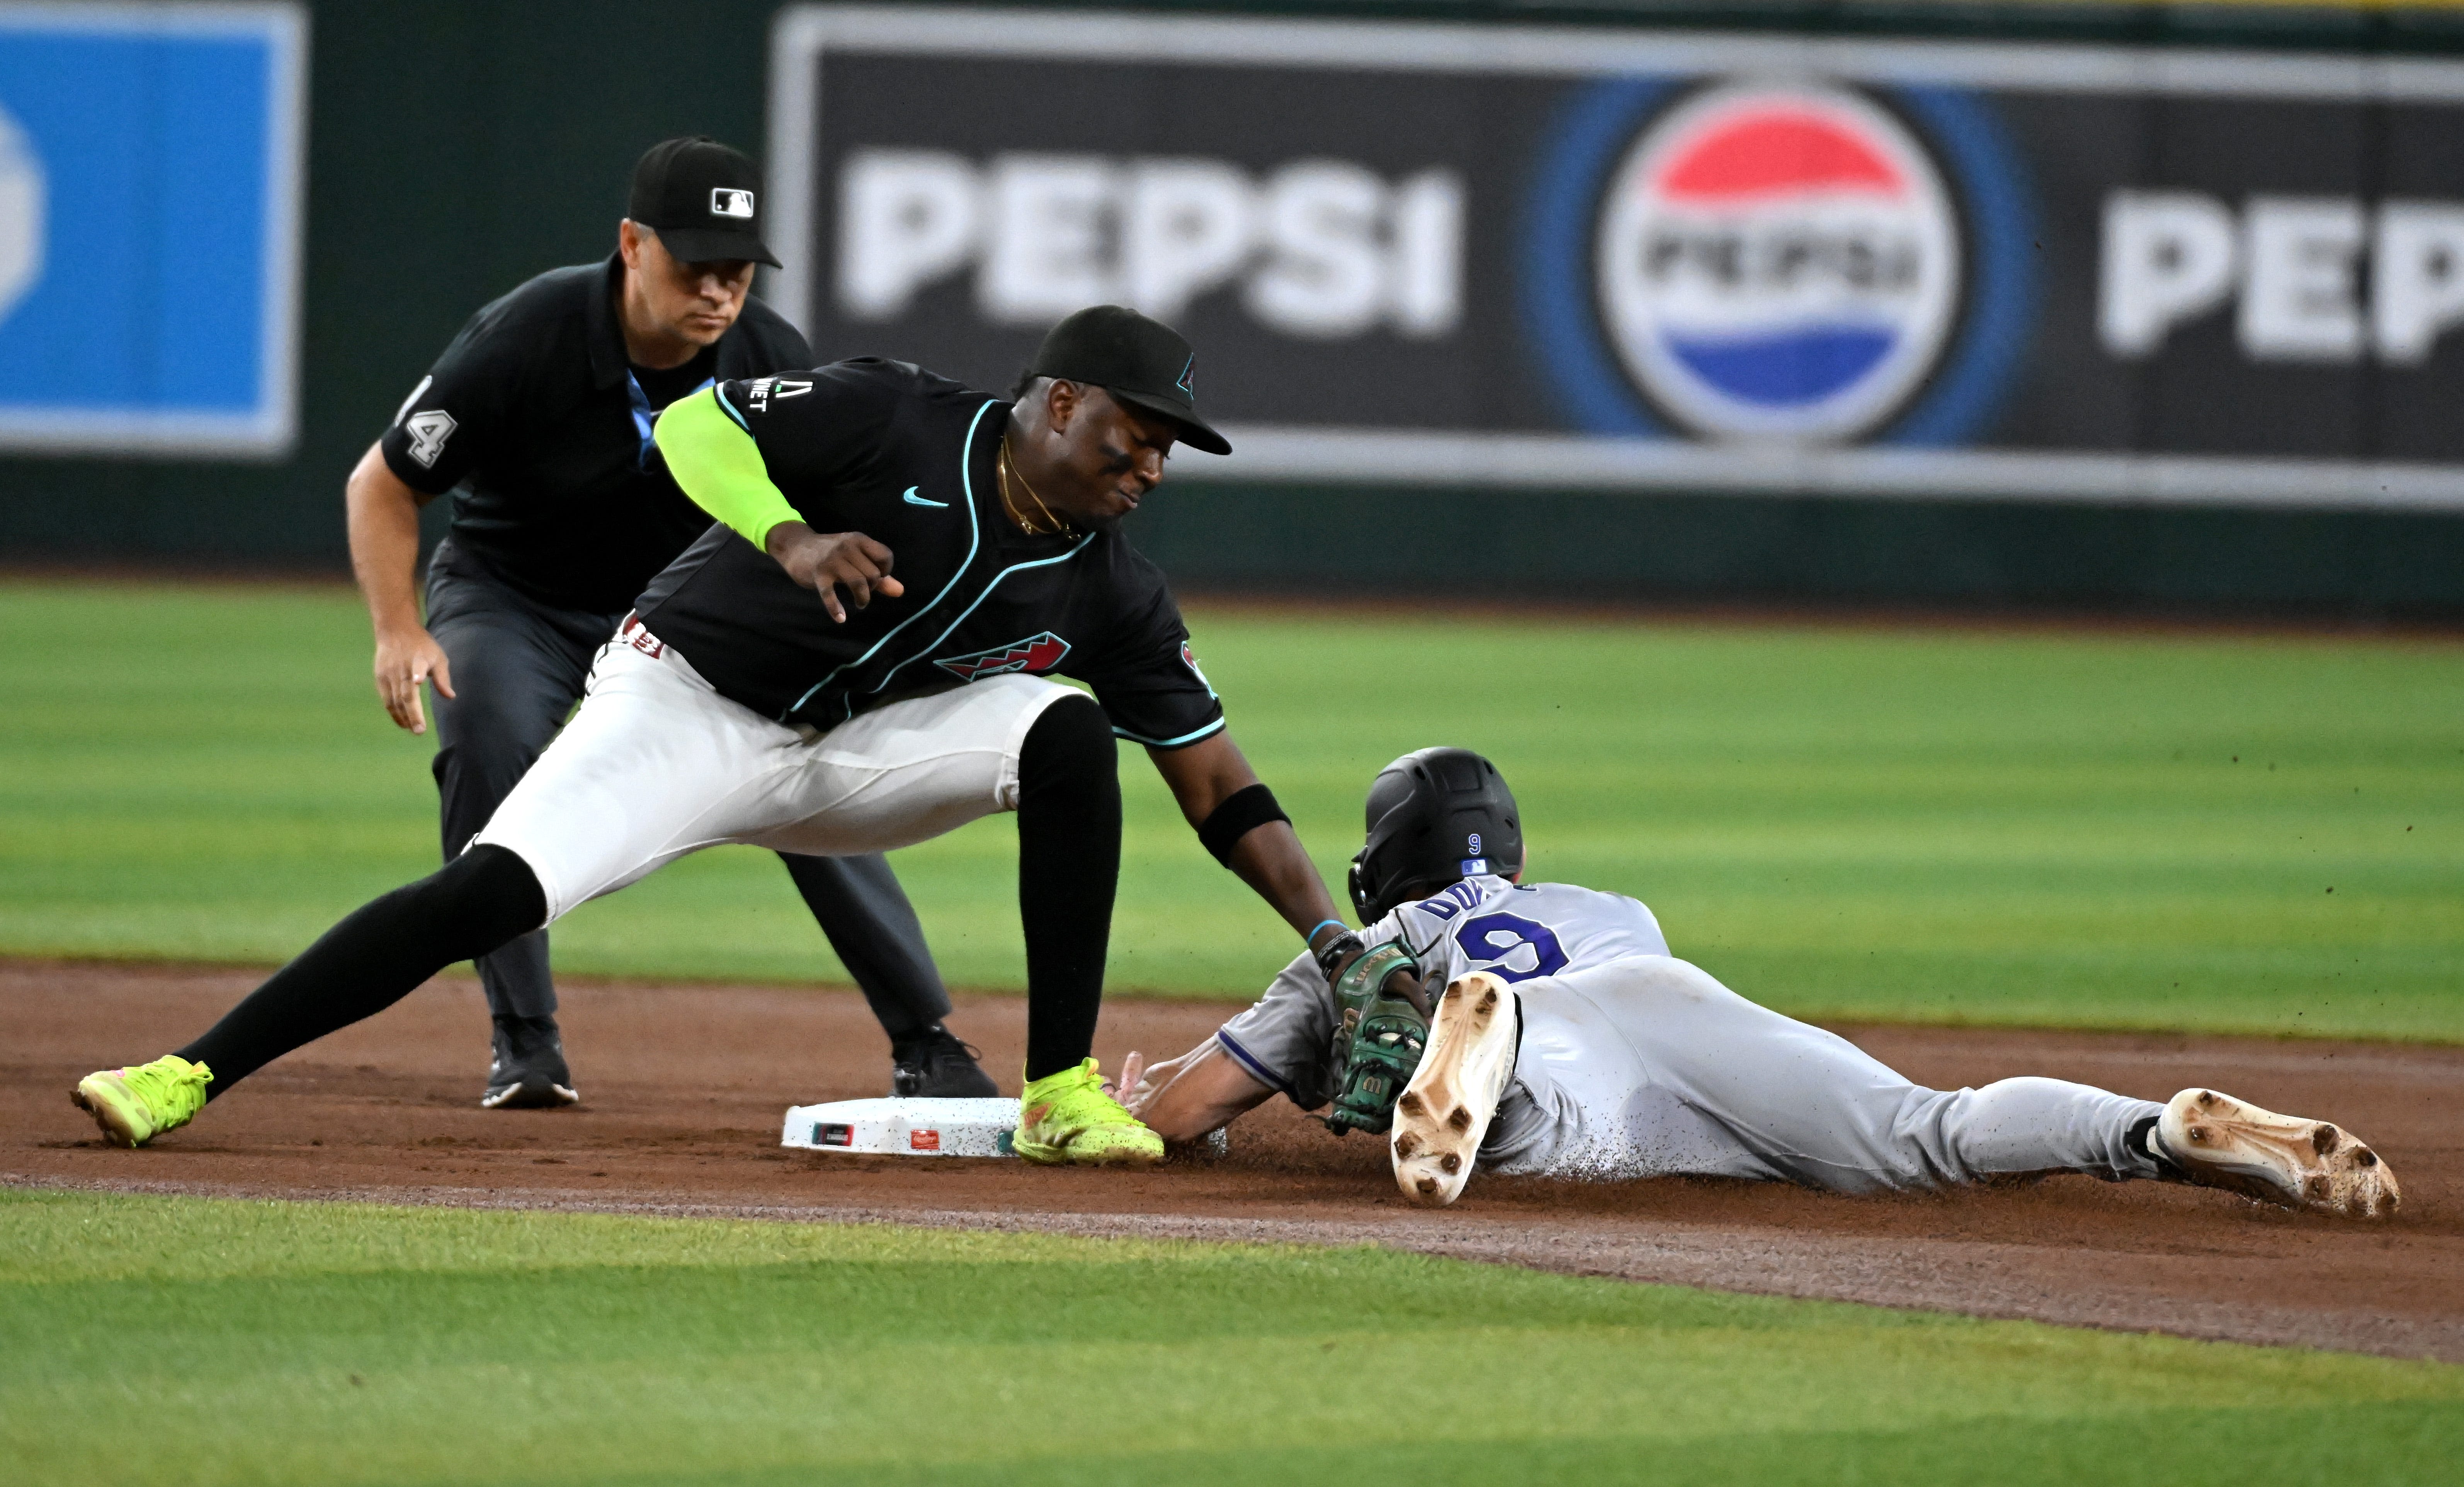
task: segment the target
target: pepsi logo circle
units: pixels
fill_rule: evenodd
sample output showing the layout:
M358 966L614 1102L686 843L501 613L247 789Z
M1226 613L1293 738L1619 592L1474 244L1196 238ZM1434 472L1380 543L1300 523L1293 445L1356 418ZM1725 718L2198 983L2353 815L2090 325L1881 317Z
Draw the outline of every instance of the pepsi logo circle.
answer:
M1595 259L1602 320L1624 369L1648 399L1678 423L1705 437L1760 442L1837 442L1866 434L1904 406L1941 359L1960 305L1961 234L1951 197L1933 161L1903 122L1852 90L1817 83L1728 83L1695 94L1651 121L1609 178L1597 219Z

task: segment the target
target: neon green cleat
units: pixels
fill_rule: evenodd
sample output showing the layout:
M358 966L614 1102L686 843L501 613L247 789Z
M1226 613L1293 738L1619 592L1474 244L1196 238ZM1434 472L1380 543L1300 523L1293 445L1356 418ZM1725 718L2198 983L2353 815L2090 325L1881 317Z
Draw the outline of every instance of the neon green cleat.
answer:
M110 1142L131 1148L144 1145L155 1136L187 1124L204 1105L212 1075L208 1066L168 1054L146 1064L95 1072L79 1082L71 1095L74 1104L93 1116Z
M1013 1150L1023 1159L1043 1165L1151 1166L1162 1161L1166 1149L1161 1137L1128 1113L1101 1085L1098 1061L1090 1057L1077 1066L1027 1083L1022 1094L1020 1125L1013 1138Z

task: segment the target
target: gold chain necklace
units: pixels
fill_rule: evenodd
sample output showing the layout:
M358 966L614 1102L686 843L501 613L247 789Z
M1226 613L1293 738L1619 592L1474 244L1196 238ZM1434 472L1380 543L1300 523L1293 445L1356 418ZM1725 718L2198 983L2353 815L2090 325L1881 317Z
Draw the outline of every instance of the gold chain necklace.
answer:
M1067 535L1074 531L1070 524L1053 513L1021 472L1016 474L1007 440L1004 433L997 456L997 481L1006 514L1027 536ZM1024 514L1011 495L1010 486L1013 478L1026 492L1049 526L1041 526Z

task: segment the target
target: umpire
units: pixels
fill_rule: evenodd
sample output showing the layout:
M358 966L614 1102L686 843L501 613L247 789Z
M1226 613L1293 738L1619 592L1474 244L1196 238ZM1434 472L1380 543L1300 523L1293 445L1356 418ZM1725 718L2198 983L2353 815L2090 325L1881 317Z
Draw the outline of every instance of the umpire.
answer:
M374 621L376 690L398 726L424 733L421 684L434 683L444 858L451 862L487 821L573 711L594 658L645 585L712 524L652 460L651 422L667 405L714 382L809 366L813 354L794 326L748 295L756 263L779 264L761 241L756 167L746 156L703 136L656 143L636 164L616 253L606 261L548 271L481 309L455 338L349 476L345 492L353 565ZM988 1097L997 1092L967 1048L940 1024L951 1006L908 900L884 858L781 857L800 892L892 1040L892 1093ZM494 1019L493 1059L482 1104L492 1108L565 1105L579 1099L561 1049L544 929L519 937L475 962ZM424 628L413 599L420 507L452 490L451 532L431 556Z

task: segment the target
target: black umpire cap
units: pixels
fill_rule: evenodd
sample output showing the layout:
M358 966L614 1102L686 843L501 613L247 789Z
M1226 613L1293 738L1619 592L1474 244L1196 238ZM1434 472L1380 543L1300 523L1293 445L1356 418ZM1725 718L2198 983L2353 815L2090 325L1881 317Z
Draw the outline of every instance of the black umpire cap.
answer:
M1229 442L1199 417L1195 408L1194 353L1186 339L1169 327L1127 307L1107 305L1079 310L1062 320L1048 333L1030 366L1030 374L1100 386L1117 401L1165 417L1180 425L1182 441L1200 450L1223 456L1231 452Z
M673 258L689 263L741 260L781 267L760 237L759 171L747 156L706 136L670 138L650 147L639 160L632 175L627 216L655 232Z

